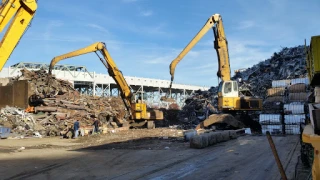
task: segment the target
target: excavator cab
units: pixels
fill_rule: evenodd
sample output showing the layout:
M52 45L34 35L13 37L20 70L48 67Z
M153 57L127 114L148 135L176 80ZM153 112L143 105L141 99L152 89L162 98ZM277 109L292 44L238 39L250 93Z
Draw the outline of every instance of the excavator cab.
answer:
M259 110L262 108L262 104L261 99L250 96L240 96L239 90L238 83L237 81L222 81L219 83L218 96L218 108L220 111L247 110Z
M239 92L238 85L237 81L222 81L221 83L220 81L218 92L218 97L239 97Z

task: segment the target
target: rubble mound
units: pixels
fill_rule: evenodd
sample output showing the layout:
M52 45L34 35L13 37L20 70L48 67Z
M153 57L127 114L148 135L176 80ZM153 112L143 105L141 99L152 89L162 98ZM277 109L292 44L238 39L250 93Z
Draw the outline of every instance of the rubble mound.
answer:
M25 69L21 70L22 75L11 79L10 84L15 81L26 80L31 84L31 92L35 92L29 97L29 108L25 109L10 107L2 108L0 112L0 123L8 127L12 128L12 131L20 135L31 136L35 134L39 134L43 136L59 136L61 132L66 132L71 128L77 119L80 123L80 127L91 128L94 120L93 117L98 118L103 125L103 127L108 127L115 128L122 124L125 120L127 113L126 109L120 97L101 97L81 95L78 91L74 89L72 83L52 77L44 70L30 71Z
M267 89L272 88L272 81L275 80L298 78L307 77L305 49L303 45L289 48L282 48L279 52L275 52L270 58L257 64L252 67L236 72L232 79L238 81L240 86L239 89L249 91L253 95L265 99L267 95ZM178 114L177 118L181 123L194 127L205 119L211 114L217 114L217 100L218 86L213 86L207 91L197 90L192 96L185 100L185 104L186 104ZM242 122L246 125L249 125L253 127L257 130L261 129L255 122L252 121L248 122ZM275 106L271 103L265 103L265 106Z
M28 80L31 86L31 90L35 92L35 95L37 95L41 97L41 98L54 97L57 95L65 95L64 99L68 99L72 98L77 97L79 96L79 92L74 89L72 83L68 81L62 80L50 75L44 70L43 69L35 71L30 71L26 69L22 69L21 72L21 76L18 76L11 79L9 84L11 84L15 81L24 80Z
M237 80L241 79L240 84L240 88L247 89L251 91L253 95L261 97L266 99L267 93L267 89L272 88L272 81L275 80L302 78L307 76L306 61L305 47L301 45L300 46L289 48L285 47L279 52L275 52L270 58L260 62L252 67L241 71L236 72L232 79Z

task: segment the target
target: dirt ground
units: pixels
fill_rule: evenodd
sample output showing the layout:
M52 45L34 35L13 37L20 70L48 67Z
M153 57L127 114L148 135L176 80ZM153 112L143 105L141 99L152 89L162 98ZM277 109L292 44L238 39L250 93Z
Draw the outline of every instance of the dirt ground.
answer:
M280 175L269 145L266 136L241 136L236 139L214 145L204 149L191 149L188 142L184 142L182 130L166 128L159 128L150 130L146 129L123 131L102 135L96 135L74 139L49 138L15 139L10 139L0 140L0 159L1 163L0 168L1 179L122 179L280 179ZM273 138L280 157L289 179L293 179L294 172L300 149L299 136L274 136Z

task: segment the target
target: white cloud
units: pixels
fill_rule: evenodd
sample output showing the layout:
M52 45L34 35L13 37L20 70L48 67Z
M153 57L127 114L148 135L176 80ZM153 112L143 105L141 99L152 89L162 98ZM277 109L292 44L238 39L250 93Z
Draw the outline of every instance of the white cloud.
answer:
M255 22L253 21L248 20L240 22L238 27L236 27L240 30L247 29L251 28L255 26Z
M90 27L94 29L98 30L102 32L109 33L109 31L103 27L99 25L91 23L86 25L88 27Z
M52 34L52 30L55 28L63 26L63 25L62 21L52 20L54 21L50 21L46 26L45 29L46 29L44 33L43 32L44 38L49 39L51 38Z
M153 15L153 11L149 10L145 11L141 11L140 14L141 15L147 17Z

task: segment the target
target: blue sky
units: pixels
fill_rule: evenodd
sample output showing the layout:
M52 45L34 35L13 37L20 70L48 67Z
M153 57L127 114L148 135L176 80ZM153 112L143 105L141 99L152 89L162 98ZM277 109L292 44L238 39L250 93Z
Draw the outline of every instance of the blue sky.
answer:
M289 47L303 44L306 37L309 43L310 36L319 35L320 1L316 0L303 1L299 0L226 0L222 1L202 0L96 0L89 1L81 0L57 0L53 1L39 0L37 12L32 24L7 62L6 67L19 62L42 62L49 63L53 57L84 47L98 41L105 42L110 53L117 65L124 75L170 80L169 65L173 60L201 28L210 16L216 13L221 14L229 44L230 61L233 75L233 70L248 67L268 58L282 47ZM193 49L177 66L175 76L175 83L210 86L217 85L216 73L218 65L216 53L213 47L213 34L210 30ZM92 53L59 62L63 64L85 65L89 71L94 71L100 73L108 73L94 53Z

